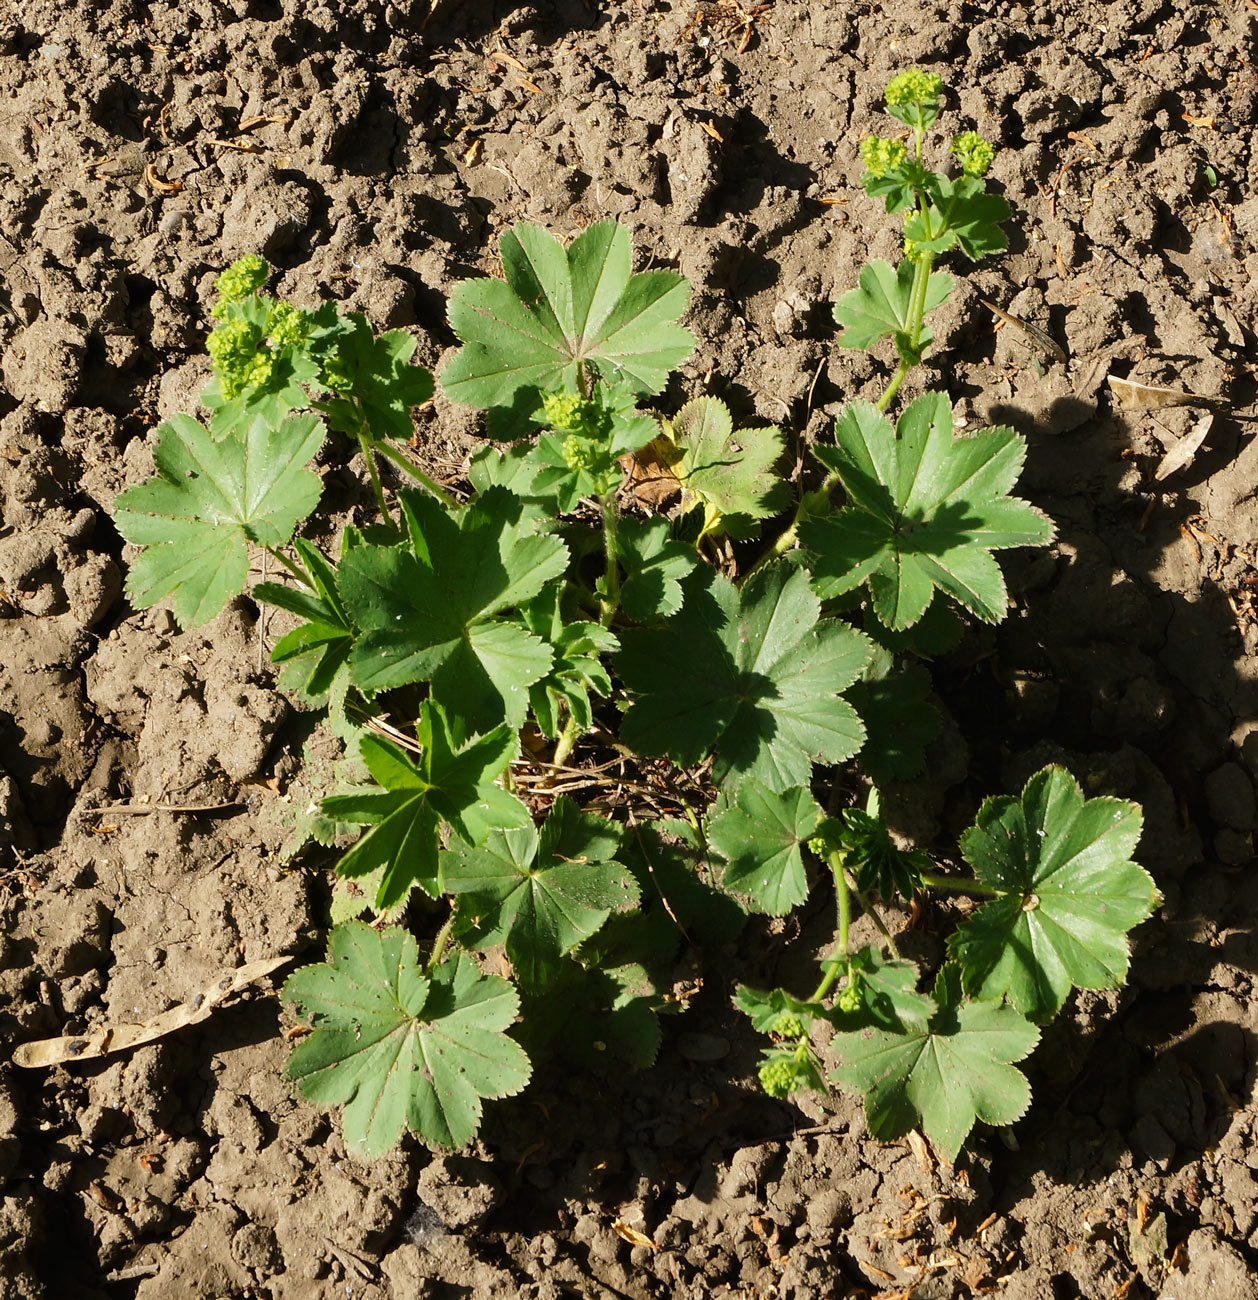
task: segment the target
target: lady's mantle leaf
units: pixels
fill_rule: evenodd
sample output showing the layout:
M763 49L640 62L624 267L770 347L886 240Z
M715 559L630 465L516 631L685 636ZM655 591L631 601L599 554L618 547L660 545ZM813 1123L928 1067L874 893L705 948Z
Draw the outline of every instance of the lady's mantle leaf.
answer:
M756 910L780 917L805 900L808 892L801 847L815 832L824 814L807 789L795 787L778 795L750 778L740 785L733 805L711 818L706 829L709 844L728 863L722 879L723 888L750 896Z
M998 1126L1011 1124L1024 1114L1030 1101L1030 1087L1023 1073L1012 1065L1029 1054L1038 1042L1038 1030L1014 1010L998 1002L961 1002L954 969L944 968L935 987L938 1008L928 1024L835 1034L830 1046L843 1063L830 1077L848 1089L864 1094L869 1132L887 1142L920 1125L948 1162L953 1161L976 1119Z
M328 694L335 678L348 659L355 631L337 590L335 569L310 542L299 538L292 543L307 573L310 591L274 583L261 583L253 588L253 597L306 619L303 623L280 639L272 651L272 662L286 665L282 685L299 691L310 700L320 700Z
M1040 511L1008 494L1021 470L1025 441L1009 428L993 428L962 439L954 439L951 404L943 394L926 393L907 407L894 431L874 405L859 401L845 408L836 425L837 447L814 447L819 459L839 476L849 501L834 517L803 524L800 538L814 554L815 587L824 600L852 590L867 580L876 615L888 628L904 629L923 616L936 587L986 621L998 621L1005 613L1008 595L993 549L1046 543L1054 533L1051 523Z
M742 538L753 534L755 521L771 516L782 507L789 493L785 481L772 470L784 451L784 439L777 427L745 428L735 433L728 408L717 398L699 397L686 404L673 421L663 421L663 434L675 444L670 468L684 488L683 505L687 508L696 498L704 507L704 531Z
M415 728L422 751L416 761L395 745L373 734L361 740L361 754L377 786L351 794L326 796L320 810L333 820L372 827L338 862L339 875L358 878L383 870L375 907L382 910L398 902L415 883L434 897L439 893L437 865L440 823L447 822L470 844L481 843L492 829L531 826L527 809L513 796L494 783L515 754L516 736L505 724L457 750L452 743L445 714L435 702L425 701Z
M1159 897L1150 875L1129 859L1139 838L1143 819L1137 806L1112 797L1086 799L1067 770L1053 766L1032 775L1019 798L995 797L984 801L973 827L961 837L962 852L981 882L1000 890L1002 895L980 907L949 940L950 955L960 964L966 992L983 999L1007 995L1013 1005L1032 1020L1045 1022L1058 1011L1072 986L1091 989L1119 988L1125 979L1129 954L1126 932L1151 915Z
M518 997L506 979L481 976L474 963L461 953L427 978L419 966L416 940L400 927L378 932L357 920L331 930L327 963L305 966L286 981L282 996L298 1005L314 1029L291 1053L287 1071L308 1099L326 1105L344 1104L343 1123L347 1145L361 1154L377 1157L395 1145L407 1125L427 1143L451 1147L465 1146L479 1128L482 1098L499 1098L520 1092L532 1073L525 1051L502 1031L515 1019Z
M780 792L810 783L813 759L838 764L860 749L865 728L840 693L852 684L870 658L871 646L866 637L836 620L819 619L820 603L809 587L807 574L779 562L754 572L740 591L721 575L702 569L684 583L685 604L663 627L625 630L617 666L626 685L637 696L624 716L621 739L641 753L666 754L682 766L697 762L711 750L715 753L713 776L720 783L729 775L754 777L770 790Z
M435 695L472 730L486 730L504 720L519 726L528 708L528 688L546 675L553 661L549 646L518 624L495 616L528 600L566 569L569 553L558 537L532 535L532 525L522 518L522 502L504 489L493 488L456 516L433 498L405 491L402 496L411 547L363 546L352 551L340 565L339 586L348 611L362 630L349 659L352 682L361 689L372 692L430 680Z
M914 263L904 259L896 269L884 261L876 260L864 265L859 276L859 288L849 291L834 306L834 317L843 330L837 341L840 346L868 350L885 335L893 335L898 350L910 347L910 300L915 271ZM942 271L929 275L924 310L929 311L945 302L952 289L952 277ZM925 325L918 331L917 352L923 353L934 337Z
M617 555L624 572L621 590L621 608L629 619L639 622L674 614L681 606L683 598L681 582L697 565L694 547L670 539L668 521L659 515L643 520L629 518L621 519L616 532Z
M126 592L137 608L147 608L173 593L172 609L181 628L208 622L246 585L249 543L277 547L287 542L297 524L316 507L321 489L319 477L305 467L323 440L324 428L316 416L308 414L286 419L274 427L257 418L217 440L198 421L180 413L161 426L155 457L157 475L117 496L114 521L125 540L146 548L131 565Z
M482 849L457 847L440 858L443 890L460 896L459 911L464 933L472 935L477 946L503 942L518 978L526 985L544 984L565 955L596 932L612 914L638 901L638 887L630 871L613 858L619 847L619 836L607 821L581 813L572 801L559 797L539 835L534 826L494 833Z
M513 437L526 430L541 391L578 390L578 370L589 363L606 379L624 382L634 393L658 393L669 375L694 349L694 335L675 323L687 304L690 289L682 275L661 270L631 274L632 257L628 231L611 220L589 227L565 248L542 228L522 222L501 236L499 245L506 281L483 279L463 282L453 291L448 308L450 324L464 345L444 369L440 380L449 399L483 408L499 408L503 421L491 429L495 436Z

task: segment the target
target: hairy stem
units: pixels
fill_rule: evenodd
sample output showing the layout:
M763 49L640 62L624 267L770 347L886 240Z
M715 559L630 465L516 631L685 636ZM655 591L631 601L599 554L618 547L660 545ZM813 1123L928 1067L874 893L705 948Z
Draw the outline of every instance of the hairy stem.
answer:
M453 930L455 915L452 909L439 931L434 941L433 949L427 965L427 971L430 975L441 962L449 945Z
M919 877L922 884L927 887L994 898L1003 897L1008 892L970 878L956 878L934 873L924 873Z
M619 606L620 598L620 582L616 542L617 534L616 489L599 498L603 519L604 548L606 555L606 571L600 603L600 615L603 626L608 628Z
M458 502L432 478L412 462L403 453L383 442L373 443L374 448L421 484L424 488L450 508L457 508Z
M575 717L569 709L566 722L557 742L552 761L556 765L562 765L566 762L572 751L579 736L579 732Z
M301 568L285 556L281 551L274 547L268 546L264 550L274 558L284 567L304 586L309 588L311 585L309 575Z

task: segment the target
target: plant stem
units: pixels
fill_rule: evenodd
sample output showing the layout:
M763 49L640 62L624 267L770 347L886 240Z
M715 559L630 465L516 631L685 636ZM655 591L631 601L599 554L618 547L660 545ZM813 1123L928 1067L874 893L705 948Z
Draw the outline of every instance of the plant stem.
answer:
M455 916L452 910L439 931L434 941L433 949L427 965L427 971L430 975L440 963L448 947L452 934Z
M579 734L575 718L569 709L566 722L557 742L552 761L556 765L562 765L566 762L574 747Z
M923 873L919 878L922 884L927 887L994 898L1004 897L1008 892L969 878L956 878L934 873Z
M932 253L921 253L914 266L914 279L910 293L908 321L908 330L911 352L917 349L925 313L925 305L933 257ZM896 371L883 394L876 404L879 411L885 412L898 391L905 377L911 368L911 363L902 357ZM923 198L922 207L925 216L925 202Z
M273 547L268 546L264 549L283 566L305 587L311 587L309 575L291 561L280 551Z
M363 427L357 433L359 443L367 464L372 484L381 514L386 522L395 528L397 527L387 506L371 440Z
M403 453L383 442L372 443L376 449L417 481L426 489L450 508L457 508L458 502L432 478L412 462Z
M810 1001L821 1001L839 976L841 961L849 957L849 934L851 918L851 896L844 867L844 854L838 849L827 854L827 862L835 882L838 931L833 957L825 974Z
M620 596L620 583L616 540L617 534L616 489L599 498L603 516L604 547L606 555L606 571L600 604L602 626L609 627L619 606Z

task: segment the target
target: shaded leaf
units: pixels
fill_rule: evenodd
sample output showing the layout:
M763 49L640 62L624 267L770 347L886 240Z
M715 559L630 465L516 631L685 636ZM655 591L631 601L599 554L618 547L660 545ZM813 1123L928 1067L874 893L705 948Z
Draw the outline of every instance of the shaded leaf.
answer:
M820 606L804 572L777 562L753 572L740 592L726 578L709 570L698 571L685 584L685 604L663 627L625 630L617 663L623 681L635 697L622 721L622 739L641 753L665 754L684 767L713 752L715 781L752 776L772 791L809 784L814 759L836 764L855 754L864 739L863 725L840 693L851 685L871 656L869 640L843 623L819 618Z
M779 917L805 901L808 891L801 847L814 834L824 814L807 789L798 787L777 794L750 778L739 785L733 804L709 819L706 829L709 844L727 863L721 883L728 890L749 896L758 911Z

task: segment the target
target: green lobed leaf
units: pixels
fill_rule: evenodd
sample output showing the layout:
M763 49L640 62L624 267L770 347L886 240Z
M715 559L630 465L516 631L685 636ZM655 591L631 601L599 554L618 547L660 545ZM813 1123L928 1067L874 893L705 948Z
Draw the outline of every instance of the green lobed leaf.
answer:
M746 779L739 786L733 804L709 819L706 828L708 843L727 863L721 883L725 889L749 896L756 910L779 917L805 901L808 890L801 848L815 832L822 819L822 811L806 788L796 787L777 794L753 779Z
M917 775L925 765L926 748L940 733L942 717L929 698L932 687L930 675L920 664L908 663L894 668L891 654L880 645L865 675L850 689L848 696L865 725L868 739L861 752L860 765L867 776L877 784L909 779Z
M641 520L627 518L620 520L616 532L617 556L624 571L620 593L621 609L627 617L637 622L669 616L681 608L683 598L682 581L695 569L698 561L693 547L670 539L669 521L659 516Z
M309 589L305 591L275 583L259 583L252 590L253 597L307 620L279 640L272 650L271 661L286 666L281 683L288 689L294 689L311 701L319 701L327 696L337 675L346 665L356 632L337 590L335 569L312 544L303 539L296 539L292 544L308 577ZM342 545L349 546L349 534Z
M625 630L616 666L634 698L623 718L621 738L640 753L666 755L685 767L714 752L713 779L754 777L770 790L783 791L810 783L813 760L840 763L860 749L865 732L853 708L841 697L868 661L872 650L867 638L841 622L820 618L820 603L809 587L808 574L779 562L754 571L739 592L725 577L703 568L685 582L685 604L663 627Z
M532 1073L525 1051L503 1032L516 1016L519 998L505 979L482 976L471 959L460 953L427 977L420 968L415 938L397 926L380 932L353 920L330 931L327 963L306 966L285 981L283 999L296 1003L314 1031L300 1041L288 1060L288 1072L307 1099L328 1106L342 1104L346 1145L356 1153L377 1157L395 1146L407 1126L429 1144L451 1147L466 1146L479 1128L483 1100L520 1093Z
M176 415L159 428L155 460L157 475L116 497L114 520L124 539L145 548L132 564L125 589L137 608L148 608L169 594L176 619L184 629L207 622L244 588L248 569L248 545L279 546L287 542L298 522L315 509L321 490L321 480L305 466L324 439L319 418L309 414L286 419L275 428L257 419L217 440L192 416Z
M1009 428L992 428L958 440L954 435L951 404L943 393L925 393L908 406L893 429L874 405L858 401L845 408L836 424L837 447L814 447L817 457L841 479L849 504L827 519L806 521L800 528L801 541L814 555L815 587L826 600L867 582L875 613L886 626L899 631L921 619L937 588L987 622L999 621L1008 606L1006 588L992 550L1047 543L1054 533L1051 523L1038 509L1007 495L1022 468L1026 442Z
M996 1126L1010 1125L1024 1114L1030 1102L1030 1087L1024 1075L1012 1064L1026 1057L1038 1042L1038 1030L1013 1009L998 1002L961 1002L955 970L944 968L936 985L938 1008L927 1026L879 1027L835 1034L830 1046L843 1063L830 1077L848 1090L864 1094L869 1132L879 1140L891 1141L919 1125L948 1161L952 1163L977 1119Z
M351 552L340 565L339 588L354 623L362 629L349 658L352 680L362 691L374 692L429 680L434 693L469 732L486 730L504 720L519 727L527 711L530 687L545 677L554 660L550 646L516 622L497 615L527 601L566 570L569 552L557 536L534 535L519 498L502 488L492 488L456 516L432 497L411 492L401 493L410 546L362 546Z
M393 330L377 337L364 314L356 312L345 318L346 327L336 339L331 362L335 367L338 389L314 405L326 414L333 427L352 436L362 431L372 438L409 439L414 429L411 411L433 396L434 386L431 374L424 368L409 363L418 343L406 330Z
M961 837L961 850L982 883L1000 891L1002 895L982 905L949 939L949 953L960 966L966 992L981 998L1007 997L1018 1010L1039 1023L1057 1013L1072 987L1103 989L1120 987L1126 977L1129 955L1127 932L1152 914L1159 897L1150 875L1129 859L1141 834L1142 816L1136 805L1111 797L1087 799L1066 769L1050 765L1030 778L1019 797L998 796L984 801L974 825Z
M548 739L557 739L564 723L560 710L565 707L580 734L584 734L593 725L590 692L607 697L612 691L611 679L601 657L616 651L620 645L615 635L598 623L564 617L565 588L553 582L520 608L520 615L527 629L551 645L553 660L548 674L529 688L529 704L539 728Z
M785 481L772 470L784 452L784 438L777 427L749 428L734 432L728 408L719 399L705 396L689 401L672 421L662 421L663 434L675 445L675 458L669 466L683 487L683 507L695 499L702 503L705 511L704 532L740 538L754 536L755 521L772 516L783 507L789 493Z
M321 801L321 811L333 820L372 827L338 862L338 874L359 878L382 872L375 907L382 910L398 902L414 884L435 898L439 894L438 859L441 823L449 824L470 844L478 844L494 829L523 828L532 824L525 806L495 783L516 752L517 738L505 724L457 749L453 743L442 707L430 700L423 703L415 730L422 750L416 760L395 744L373 734L362 737L361 752L376 785L350 794L328 796Z
M915 273L915 265L906 258L895 268L885 261L875 260L865 265L859 273L859 287L846 293L834 306L834 318L843 329L837 340L839 346L868 349L887 335L902 337L905 346L909 345L910 302ZM942 271L930 274L927 284L924 310L928 312L942 304L950 295L953 284L952 277ZM931 331L923 325L916 340L918 353L924 352L934 338Z
M518 978L530 987L545 983L557 969L561 958L598 930L612 913L636 903L639 891L630 871L614 858L620 845L619 831L607 821L581 812L570 799L559 797L540 833L532 826L492 833L482 849L456 845L440 857L442 889L458 896L459 934L478 946L503 942Z
M540 392L577 389L579 371L585 365L643 395L661 391L669 373L693 351L694 335L675 323L685 308L690 288L683 277L667 270L633 273L629 233L613 221L603 221L585 230L566 249L541 227L521 222L499 238L505 281L485 279L463 282L452 293L448 309L450 324L464 345L443 370L441 383L449 399L482 408L499 408L490 429L494 436L514 437L527 430Z

